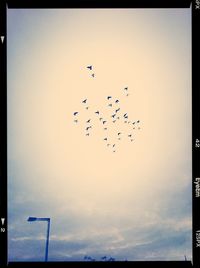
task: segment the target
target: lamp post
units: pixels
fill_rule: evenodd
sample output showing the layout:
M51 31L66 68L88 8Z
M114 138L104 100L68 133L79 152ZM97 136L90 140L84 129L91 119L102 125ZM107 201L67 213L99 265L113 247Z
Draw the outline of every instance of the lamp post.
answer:
M45 256L45 262L49 261L48 260L48 251L49 241L50 225L50 218L40 218L34 217L30 217L26 220L30 222L39 221L47 221L47 237L46 241Z

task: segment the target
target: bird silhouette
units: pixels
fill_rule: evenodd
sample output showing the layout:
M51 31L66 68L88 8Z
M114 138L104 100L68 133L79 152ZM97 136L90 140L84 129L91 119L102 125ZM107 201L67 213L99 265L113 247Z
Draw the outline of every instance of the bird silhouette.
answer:
M100 120L100 121L104 119L102 117L98 119Z
M115 102L116 103L120 102L119 101L118 98Z
M115 151L114 149L113 153L117 152Z
M120 135L122 133L120 132L116 135Z
M113 144L113 147L115 147L115 144Z
M115 110L116 113L121 110L120 109L119 107L117 110Z
M107 99L110 100L108 99L112 98L112 96L108 96Z
M86 136L89 136L89 133L87 133Z
M116 115L117 114L114 114L110 116L114 118Z
M104 124L108 121L103 121L103 125Z
M89 127L87 127L86 130L87 131L91 128Z
M86 103L87 99L86 99L82 101L82 103Z
M87 66L88 69L92 70L92 64L91 66Z
M104 138L105 141L107 141L107 138Z
M124 90L128 90L128 87L125 87Z
M114 123L117 121L115 120L111 121Z
M93 73L92 76L93 77L96 75Z
M129 135L127 136L130 137L133 135L131 134Z
M74 115L75 117L78 113L79 112L74 112L73 116Z
M91 119L90 119L86 121L86 123L90 123Z
M108 106L112 107L112 104L108 104Z
M87 111L89 107L86 107Z
M141 121L139 120L136 122L139 123Z
M134 124L135 124L135 122L131 123Z
M97 114L99 114L99 111L94 112Z
M127 113L126 113L122 116L126 117L127 115Z

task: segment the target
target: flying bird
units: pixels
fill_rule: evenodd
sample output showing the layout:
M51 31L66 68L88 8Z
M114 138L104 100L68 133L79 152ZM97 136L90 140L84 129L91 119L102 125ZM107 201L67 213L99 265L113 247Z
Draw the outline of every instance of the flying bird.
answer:
M93 73L92 76L93 77L96 75Z
M125 118L127 115L127 113L125 113L124 116Z
M127 136L130 137L133 135L131 134L129 135Z
M112 98L112 96L108 96L107 99L110 100L108 99Z
M89 127L87 127L86 130L87 131L91 128Z
M115 112L117 113L120 109L119 107Z
M108 104L108 106L112 107L112 104Z
M86 123L90 123L91 119L90 119L86 121Z
M139 120L136 122L139 123L141 121Z
M108 121L103 121L103 125L104 124Z
M105 141L107 141L107 138L104 138Z
M91 66L87 66L88 69L92 70L92 64Z
M99 111L94 112L97 114L99 114Z
M100 120L100 121L104 119L102 117L98 119Z
M82 101L82 103L86 103L87 99L86 99Z
M113 144L113 147L115 147L115 144Z
M111 121L114 123L117 121L115 120Z
M120 102L119 101L118 98L115 102L116 103Z
M128 90L128 87L125 87L124 90Z
M122 133L120 132L117 134L120 135Z
M74 112L73 116L74 115L75 117L78 113L79 112Z
M86 107L87 111L89 107Z
M135 124L135 122L131 123L134 124Z
M110 116L114 118L116 115L117 114L114 114Z

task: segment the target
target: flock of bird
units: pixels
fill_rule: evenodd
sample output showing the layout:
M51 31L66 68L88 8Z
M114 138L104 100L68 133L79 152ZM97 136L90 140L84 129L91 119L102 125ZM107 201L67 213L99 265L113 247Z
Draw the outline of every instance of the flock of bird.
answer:
M135 120L133 121L129 119L128 112L122 112L120 105L120 100L110 95L106 97L107 103L107 107L109 110L109 116L103 116L103 111L98 110L94 110L89 113L89 118L85 122L84 127L85 125L85 135L89 137L92 133L92 130L94 126L94 121L97 119L105 132L104 136L102 139L107 147L111 148L113 153L117 152L116 151L117 144L116 140L119 142L125 138L128 138L130 142L134 141L135 130L140 130L140 120ZM122 123L129 125L128 133L122 129L121 124L116 132L116 138L113 143L108 134L109 132L108 130L112 128L113 124L117 125L118 122ZM73 112L74 122L79 124L79 115L80 115L79 111ZM88 104L89 102L87 98L81 101L81 103L86 110L90 110ZM91 77L94 78L96 73L93 73L94 67L91 65L86 67L91 73ZM122 89L126 97L130 96L129 95L129 91L127 86ZM96 116L95 120L94 120L93 116Z

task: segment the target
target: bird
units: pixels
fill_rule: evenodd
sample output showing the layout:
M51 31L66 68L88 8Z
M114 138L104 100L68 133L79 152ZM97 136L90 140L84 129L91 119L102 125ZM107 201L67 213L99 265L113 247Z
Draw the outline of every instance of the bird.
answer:
M98 119L100 120L100 121L104 119L102 117Z
M115 153L115 150L112 152Z
M78 120L74 120L75 123L78 123Z
M128 90L128 87L125 87L124 90Z
M117 121L115 120L111 121L114 123Z
M105 141L107 141L107 138L104 138Z
M103 121L103 125L104 124L108 121Z
M115 111L116 113L121 109L119 108L116 110Z
M89 136L89 133L87 133L86 136Z
M122 133L120 132L117 134L120 135Z
M129 96L129 94L125 95L128 96Z
M92 70L92 64L91 66L87 66L88 69Z
M130 137L133 135L131 134L129 135L127 136Z
M79 112L74 112L73 116L74 115L75 117L78 113Z
M87 126L86 131L88 131L90 127L88 127Z
M128 121L128 124L130 124L130 121Z
M139 120L136 122L139 123L141 121Z
M86 107L87 111L89 107Z
M108 96L107 99L110 100L108 99L112 98L112 96Z
M127 115L127 113L125 113L124 116L125 118Z
M110 116L114 118L116 115L117 114L114 114Z
M93 73L92 76L93 77L96 75Z
M86 121L86 123L90 123L91 119L90 119Z
M94 112L97 114L99 114L99 111Z
M115 147L115 144L113 144L113 147Z
M82 103L86 103L87 99L86 99L82 101Z
M120 102L119 101L118 98L115 102L116 103Z
M131 123L134 124L135 124L135 122Z
M108 106L112 107L112 104L108 104Z

